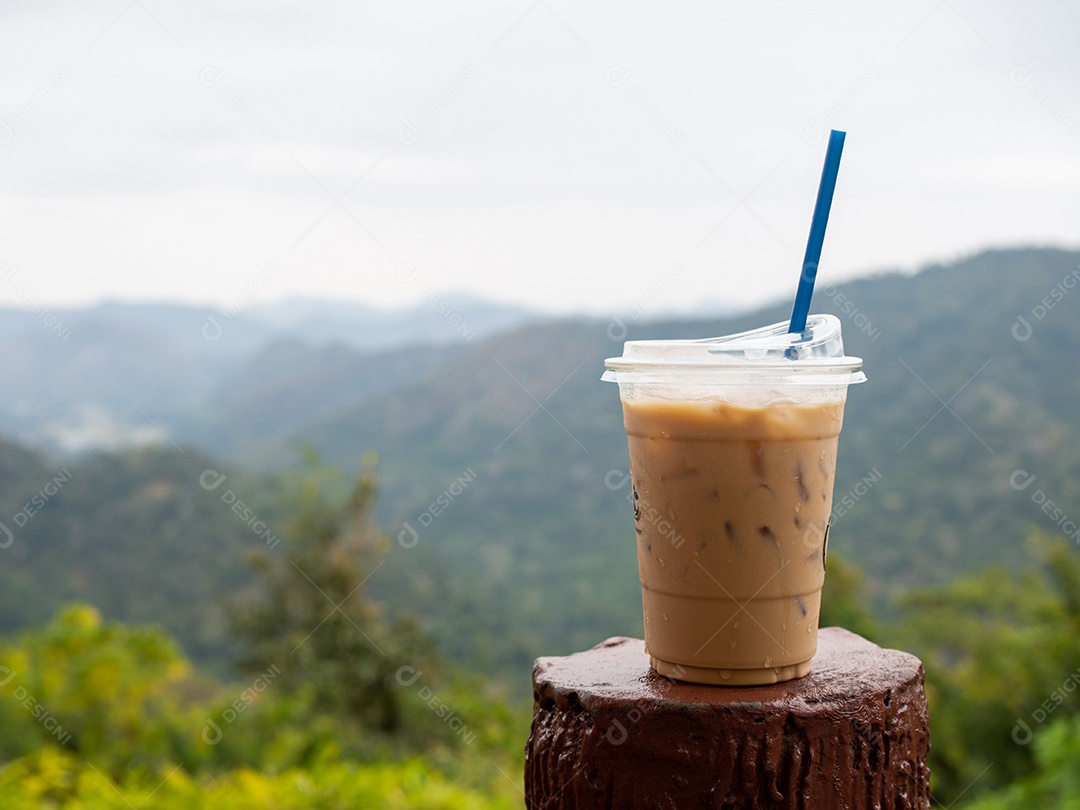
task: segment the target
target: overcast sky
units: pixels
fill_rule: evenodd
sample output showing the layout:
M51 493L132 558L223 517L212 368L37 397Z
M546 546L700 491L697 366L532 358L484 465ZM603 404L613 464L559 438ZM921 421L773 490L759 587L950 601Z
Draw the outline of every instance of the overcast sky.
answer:
M966 255L984 247L1032 244L1080 245L1080 7L1074 2L983 1L656 4L540 2L392 3L117 0L30 2L5 2L0 13L0 156L0 304L61 306L113 299L212 303L302 295L394 305L460 290L557 311L617 312L636 302L656 311L715 303L738 306L787 296L796 281L830 125L849 131L818 283Z

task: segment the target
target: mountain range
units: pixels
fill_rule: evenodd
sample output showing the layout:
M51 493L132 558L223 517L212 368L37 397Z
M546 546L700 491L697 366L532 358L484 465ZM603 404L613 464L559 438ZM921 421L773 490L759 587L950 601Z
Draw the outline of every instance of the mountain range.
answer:
M383 310L357 304L297 299L269 305L218 309L181 305L108 302L87 308L42 311L0 310L0 348L7 359L9 395L0 404L0 432L61 454L195 440L221 451L220 439L241 444L252 430L246 420L232 421L229 414L248 394L266 396L311 389L320 393L303 403L308 418L346 403L354 403L382 385L394 385L405 368L415 375L469 342L541 317L536 313L467 296L447 296L398 310ZM281 423L272 425L274 430L288 428L291 411L286 402Z
M622 338L701 337L734 332L786 319L786 304L734 317L625 324L626 330L589 318L525 321L474 339L378 350L293 336L265 347L226 369L205 358L174 371L134 407L169 434L157 448L65 458L9 444L1 516L13 513L62 467L71 477L25 527L24 549L0 575L11 614L27 621L49 601L77 597L102 602L118 617L160 620L207 656L225 649L213 599L243 581L242 551L260 541L236 515L198 485L202 470L226 471L272 529L275 516L273 476L299 463L301 446L314 448L328 461L355 471L366 453L377 452L381 488L376 514L395 546L368 586L393 609L420 613L448 655L490 672L520 679L536 656L582 649L607 636L642 632L624 437L616 386L599 381L604 358L620 354ZM868 383L851 388L840 445L830 549L862 567L875 607L886 612L898 595L996 563L1019 568L1028 563L1024 535L1032 525L1075 534L1080 512L1076 354L1080 347L1080 253L1052 248L994 250L911 274L889 273L840 285L819 282L812 309L840 317L848 353L863 357ZM52 345L59 378L24 394L28 410L51 414L50 394L66 394L68 404L94 401L79 385L106 392L93 367L131 369L111 376L121 389L165 372L153 347L118 337L123 328L103 321L99 328L116 339L79 349L82 364Z

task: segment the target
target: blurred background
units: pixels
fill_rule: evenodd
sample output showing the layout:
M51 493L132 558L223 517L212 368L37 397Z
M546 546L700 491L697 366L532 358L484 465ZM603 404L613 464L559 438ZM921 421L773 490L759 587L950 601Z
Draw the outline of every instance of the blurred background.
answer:
M813 308L842 318L849 353L864 357L869 383L852 391L841 445L823 619L920 655L927 668L935 797L950 807L1056 807L1080 800L1071 763L1080 755L1080 453L1076 451L1080 293L1080 93L1073 4L948 1L874 7L848 2L743 7L460 3L446 8L403 4L118 2L9 4L0 13L0 207L6 224L0 258L0 341L7 363L0 416L0 794L6 807L521 807L522 750L531 712L530 662L643 631L617 391L597 379L624 339L721 334L786 319L799 271L829 128L848 132Z

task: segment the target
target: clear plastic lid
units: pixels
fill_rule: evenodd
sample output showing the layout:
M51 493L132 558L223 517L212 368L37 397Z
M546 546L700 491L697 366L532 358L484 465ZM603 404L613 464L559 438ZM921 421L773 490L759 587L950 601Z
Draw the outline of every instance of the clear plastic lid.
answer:
M787 333L788 321L728 336L693 340L626 341L622 357L606 359L603 380L624 383L674 382L717 383L828 385L861 383L867 379L862 371L862 359L844 355L840 320L833 315L813 315L808 318L806 329L799 333Z

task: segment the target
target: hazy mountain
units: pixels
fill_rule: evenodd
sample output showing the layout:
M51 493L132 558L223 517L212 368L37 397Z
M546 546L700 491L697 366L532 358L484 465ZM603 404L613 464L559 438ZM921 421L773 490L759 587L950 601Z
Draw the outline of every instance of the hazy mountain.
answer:
M630 504L624 479L627 456L616 387L599 381L604 358L620 352L605 321L576 319L545 322L437 349L409 348L374 353L289 339L223 367L197 352L142 401L175 415L177 437L257 470L278 470L296 462L298 444L315 445L328 460L356 469L365 450L378 450L382 487L377 511L396 548L367 585L395 608L422 612L448 652L495 673L527 674L532 657L583 648L610 634L639 633L641 620ZM840 316L849 353L863 356L869 382L851 390L841 443L830 547L866 568L878 603L914 585L943 581L995 561L1022 567L1027 561L1023 535L1030 524L1075 534L1080 512L1080 378L1073 372L1080 343L1080 253L1032 249L988 252L953 264L818 289L813 310ZM218 462L166 449L73 461L71 482L26 527L42 551L7 557L3 575L18 581L2 588L15 620L75 594L101 602L122 618L149 606L192 646L216 650L207 597L234 584L250 529L198 485L199 471ZM155 341L143 343L117 327L103 330L92 358L127 387L167 355ZM786 305L730 319L629 324L631 339L727 333L785 319ZM35 453L9 445L3 514L13 515L61 465ZM105 400L107 388L83 367L82 385ZM80 365L59 353L54 360L73 381ZM266 485L249 478L241 488L255 501ZM183 382L207 392L193 409ZM65 393L41 379L35 397Z
M341 343L358 348L373 350L412 344L441 344L468 341L544 317L538 313L521 307L498 304L464 293L455 293L442 296L428 290L421 303L403 309L389 310L354 304L305 299L290 299L277 304L253 306L243 313L255 322L312 343ZM428 288L419 286L420 293Z
M196 440L218 451L229 451L252 436L269 434L296 425L291 401L312 385L321 395L298 403L308 417L326 412L398 381L398 368L418 373L454 349L503 328L542 317L522 309L461 296L431 299L404 310L382 310L351 303L293 300L272 305L218 310L180 305L105 303L90 308L46 311L0 310L0 346L7 359L8 396L0 404L0 431L54 451L69 452ZM281 418L264 418L254 425L235 409L250 411L245 402L260 395L285 397ZM429 347L401 354L403 347Z
M271 343L256 354L231 368L195 414L190 414L177 434L178 440L194 442L219 454L242 455L249 446L261 444L269 436L294 433L310 420L356 406L369 397L389 391L444 364L461 350L458 345L435 345L412 346L378 352L363 352L340 344L318 347L297 339Z

